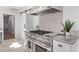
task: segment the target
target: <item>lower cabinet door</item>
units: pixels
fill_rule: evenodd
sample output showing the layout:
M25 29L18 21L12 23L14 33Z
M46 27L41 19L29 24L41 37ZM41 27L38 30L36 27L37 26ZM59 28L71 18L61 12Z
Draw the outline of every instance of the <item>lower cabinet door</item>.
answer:
M71 52L72 50L72 46L68 44L64 43L54 40L53 41L53 52Z

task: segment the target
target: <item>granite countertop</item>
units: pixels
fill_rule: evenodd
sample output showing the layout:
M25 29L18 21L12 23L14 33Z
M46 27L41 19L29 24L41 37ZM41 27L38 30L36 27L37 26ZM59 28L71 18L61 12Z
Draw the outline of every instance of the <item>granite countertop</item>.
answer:
M50 36L51 38L53 38L53 40L60 41L60 42L67 43L67 44L74 45L74 43L78 40L79 37L74 35L69 35L68 37L67 35L55 35L55 34L57 34L56 32L55 34L51 33L45 35L46 35ZM55 36L54 35L55 35Z
M74 45L77 40L78 40L78 36L66 36L60 35L53 38L53 40L55 40L66 43L72 45Z

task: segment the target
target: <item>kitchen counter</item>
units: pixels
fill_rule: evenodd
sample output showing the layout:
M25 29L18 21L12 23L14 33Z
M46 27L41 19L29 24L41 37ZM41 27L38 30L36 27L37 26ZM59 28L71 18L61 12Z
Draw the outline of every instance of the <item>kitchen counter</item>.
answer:
M76 36L66 36L60 35L53 38L53 39L58 41L66 43L72 45L76 44L75 43L78 39L78 37Z
M74 46L78 39L78 36L72 36L74 35L69 36L61 35L58 33L53 33L55 32L51 33L50 33L43 35L36 34L28 32L25 32L25 34L27 37L26 36L27 40L27 41L31 41L32 43L44 48L48 50L49 51L73 51L70 49L73 49L72 46L74 47ZM60 48L61 46L62 48ZM57 43L56 44L56 42L57 42ZM62 47L62 46L63 46L64 47ZM66 48L67 48L67 49L66 50Z
M56 35L55 37L53 33L48 33L50 34L45 34L48 36L52 38L54 38L52 39L58 41L72 45L74 45L76 41L77 41L79 37L78 36L68 35Z
M69 36L61 35L57 35L60 33L51 33L43 35L33 34L35 33L30 33L31 36L39 39L36 39L41 42L51 42L53 40L59 41L65 43L72 45L77 41L79 37L77 36L72 36L74 35Z

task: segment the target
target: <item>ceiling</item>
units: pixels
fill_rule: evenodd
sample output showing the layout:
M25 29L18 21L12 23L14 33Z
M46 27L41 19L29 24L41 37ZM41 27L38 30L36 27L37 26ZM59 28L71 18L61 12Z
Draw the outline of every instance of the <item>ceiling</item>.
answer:
M15 10L22 11L26 10L30 8L32 8L32 6L8 6L11 10Z
M43 7L47 7L45 6L2 6L1 8L5 10L7 9L8 10L17 11L21 13L23 13L27 11L28 10L32 10L37 9ZM62 8L60 7L56 7L60 9Z
M32 6L0 6L0 9L3 10L11 10L18 11L22 11L26 10L30 8L32 8Z

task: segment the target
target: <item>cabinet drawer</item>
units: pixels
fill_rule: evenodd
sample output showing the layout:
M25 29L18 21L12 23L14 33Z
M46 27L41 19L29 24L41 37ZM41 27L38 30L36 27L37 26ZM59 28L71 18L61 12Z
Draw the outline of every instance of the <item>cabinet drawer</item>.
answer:
M72 46L71 45L64 43L54 40L53 41L53 51L56 52L69 52L73 50L71 50Z

